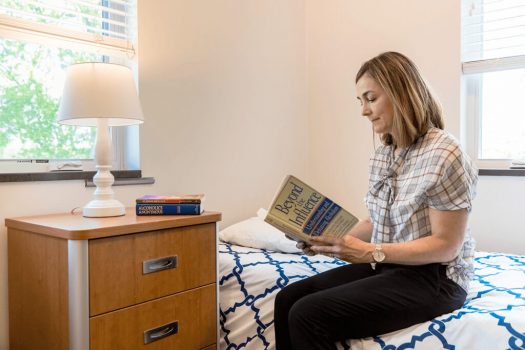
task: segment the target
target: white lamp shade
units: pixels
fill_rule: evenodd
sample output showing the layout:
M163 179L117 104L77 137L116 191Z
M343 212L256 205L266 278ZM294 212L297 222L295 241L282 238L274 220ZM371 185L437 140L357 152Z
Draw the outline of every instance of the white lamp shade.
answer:
M120 126L138 124L142 123L144 118L131 71L128 67L120 65L107 63L82 63L68 66L63 93L57 117L57 121L62 124L84 126L97 126L97 119L102 118L106 119L109 126Z

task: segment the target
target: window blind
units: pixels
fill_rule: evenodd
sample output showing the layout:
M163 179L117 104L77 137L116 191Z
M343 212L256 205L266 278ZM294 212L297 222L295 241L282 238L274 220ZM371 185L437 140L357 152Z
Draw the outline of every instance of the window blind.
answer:
M49 44L53 44L111 56L130 56L134 55L133 41L135 18L135 0L0 0L0 37L7 39L16 39Z
M507 69L521 68L525 67L525 1L521 0L462 0L461 18L462 60L464 73L476 73Z

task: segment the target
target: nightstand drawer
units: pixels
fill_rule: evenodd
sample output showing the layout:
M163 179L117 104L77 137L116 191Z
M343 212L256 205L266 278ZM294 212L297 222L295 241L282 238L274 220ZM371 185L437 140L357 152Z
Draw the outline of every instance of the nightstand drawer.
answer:
M216 330L217 325L216 314L216 283L195 289L135 306L90 318L90 329L91 337L90 348L99 350L112 349L181 349L194 350L206 348L215 343L217 338ZM147 338L150 343L145 344L145 332L149 332Z
M115 310L211 283L215 282L216 274L216 223L198 225L139 233L135 234L90 240L89 245L89 257L90 311L91 316Z

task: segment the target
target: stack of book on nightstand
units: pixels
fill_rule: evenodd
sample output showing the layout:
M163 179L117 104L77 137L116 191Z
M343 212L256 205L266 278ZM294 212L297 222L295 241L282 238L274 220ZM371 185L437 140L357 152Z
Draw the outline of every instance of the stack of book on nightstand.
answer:
M204 210L203 206L204 196L203 194L190 194L188 195L175 195L171 196L155 195L145 195L136 199L136 215L140 216L149 215L200 215Z

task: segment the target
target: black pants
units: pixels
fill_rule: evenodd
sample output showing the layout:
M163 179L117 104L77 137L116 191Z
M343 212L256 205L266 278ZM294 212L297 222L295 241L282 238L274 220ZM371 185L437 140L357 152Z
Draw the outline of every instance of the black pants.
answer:
M444 265L433 264L414 266L387 264L378 264L374 271L369 264L349 264L291 284L282 289L276 296L274 313L276 342L276 350L336 349L335 342L346 339L361 338L383 334L426 321L459 308L465 300L467 294L458 284L447 278Z

